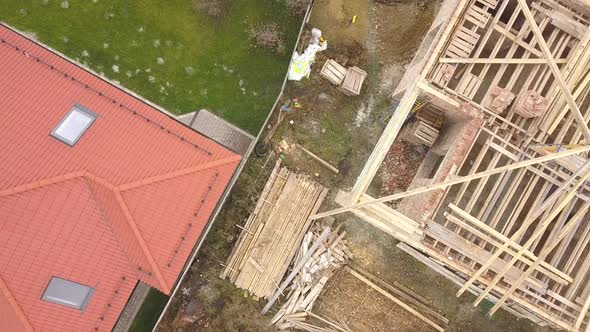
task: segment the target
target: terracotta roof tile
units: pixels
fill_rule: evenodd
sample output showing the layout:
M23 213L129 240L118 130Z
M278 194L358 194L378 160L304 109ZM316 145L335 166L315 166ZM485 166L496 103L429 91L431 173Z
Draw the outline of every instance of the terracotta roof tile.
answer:
M41 331L63 331L111 330L137 281L141 280L166 292L170 291L239 163L239 156L169 117L152 106L8 28L0 24L0 152L0 246L0 315L12 330L26 330L28 326ZM52 275L96 288L85 312L40 300ZM56 126L77 103L97 114L97 118L72 148L49 135Z

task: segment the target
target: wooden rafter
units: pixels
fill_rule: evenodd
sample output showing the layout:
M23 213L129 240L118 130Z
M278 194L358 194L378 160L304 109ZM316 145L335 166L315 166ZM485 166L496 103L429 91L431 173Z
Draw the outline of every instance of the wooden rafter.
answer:
M386 196L376 199L350 205L314 215L309 218L313 220L350 211L350 210L373 204L391 201L431 191L474 180L484 178L507 171L513 170L565 157L590 151L590 145L586 145L581 147L527 160L489 170L466 176L461 176L454 179L435 184L429 185L411 190L401 193Z
M521 286L524 280L531 274L543 263L545 259L562 240L567 236L578 226L580 222L584 220L583 218L587 213L590 206L590 202L586 202L576 213L567 224L560 232L556 239L555 239L548 245L544 247L539 255L529 269L523 272L519 278L513 283L509 289L492 308L487 314L491 316L497 311L508 298L512 296L513 292Z
M555 191L542 205L536 209L534 213L524 221L520 227L511 237L511 241L517 241L535 221L539 217L560 198L557 206L552 209L548 216L544 217L539 223L540 227L538 227L528 240L506 266L509 268L514 265L537 238L542 235L544 231L554 218L557 217L575 195L577 190L590 178L590 161L586 165L565 182L564 186ZM506 250L510 246L510 242L507 242L495 252L486 264L482 265L479 269L465 284L458 292L456 296L459 296L480 276L492 265L493 261L497 260ZM493 280L480 295L476 300L474 305L479 304L501 279L505 274L508 269L504 269L497 274ZM562 196L563 190L571 185L571 183L580 175L582 176L566 194Z
M588 128L587 121L582 114L570 90L565 81L559 68L556 63L550 50L528 6L525 0L517 0L530 26L550 68L561 89L561 92L565 98L578 124L579 129L581 130L587 142L590 142L590 129Z
M440 58L439 61L441 63L462 64L538 64L546 64L549 62L545 59L539 58L481 58ZM555 62L558 63L567 63L568 59L556 59Z

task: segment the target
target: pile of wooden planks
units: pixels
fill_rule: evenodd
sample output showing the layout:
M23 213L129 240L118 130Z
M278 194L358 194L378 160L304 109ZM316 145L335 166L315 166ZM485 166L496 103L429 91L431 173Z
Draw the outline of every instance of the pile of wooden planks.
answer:
M309 316L317 318L317 316L311 313L314 304L326 283L336 270L352 258L352 254L347 247L343 239L346 234L345 230L340 233L340 223L323 242L310 254L310 247L318 240L323 229L332 226L318 221L310 229L304 237L293 263L294 266L302 265L302 267L290 283L288 289L287 299L272 319L272 323L280 330L292 328L297 328L309 330L310 326L305 322ZM322 328L317 326L317 331L328 331L338 324L332 322L331 327ZM346 331L345 325L340 331Z
M259 298L268 298L274 294L285 274L291 262L297 253L306 231L311 223L309 216L316 213L326 196L328 189L312 181L308 176L294 173L285 168L280 168L280 159L275 165L270 177L263 190L253 211L244 225L240 236L227 262L220 278L227 278L238 287Z

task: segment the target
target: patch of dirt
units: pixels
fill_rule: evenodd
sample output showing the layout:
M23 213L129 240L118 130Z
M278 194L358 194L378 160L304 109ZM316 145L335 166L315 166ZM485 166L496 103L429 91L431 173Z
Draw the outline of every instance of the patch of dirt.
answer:
M196 11L212 18L218 19L222 18L227 11L231 3L231 0L193 0L193 9Z
M341 268L328 282L314 306L314 311L323 317L327 317L333 321L337 318L343 321L353 331L431 331L428 326L410 313L350 274Z
M294 13L292 14L300 15L304 14L308 6L311 2L311 0L286 0L287 5L289 9Z
M389 63L383 67L380 78L378 88L381 93L388 95L392 95L392 94L404 75L406 68L404 65L396 63Z
M369 0L325 0L323 1L316 1L312 12L310 21L314 27L322 30L324 38L328 41L328 45L347 46L352 46L356 44L365 45L369 29L369 18L368 16ZM353 16L357 15L357 20L355 24L350 23Z
M276 53L279 54L284 54L286 49L285 39L282 31L279 25L274 23L269 24L265 24L256 26L251 28L248 32L249 37L252 42L254 47L261 47Z
M374 45L379 63L383 65L402 62L409 62L418 48L422 39L428 30L438 8L438 2L431 0L413 1L410 3L394 3L388 5L377 3L370 7L370 13L372 25L372 30L371 32L374 36Z

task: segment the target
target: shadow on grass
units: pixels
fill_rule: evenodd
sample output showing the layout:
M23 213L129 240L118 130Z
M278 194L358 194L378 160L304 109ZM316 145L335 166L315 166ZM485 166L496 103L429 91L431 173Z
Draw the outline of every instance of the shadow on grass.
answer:
M129 330L129 332L151 331L155 325L168 299L166 295L153 288L151 288L145 300L135 318Z

